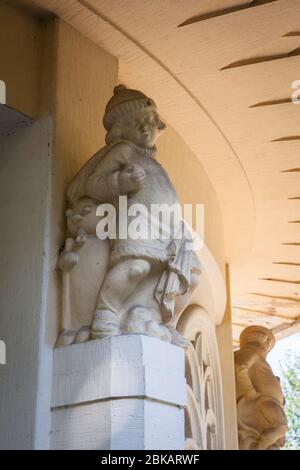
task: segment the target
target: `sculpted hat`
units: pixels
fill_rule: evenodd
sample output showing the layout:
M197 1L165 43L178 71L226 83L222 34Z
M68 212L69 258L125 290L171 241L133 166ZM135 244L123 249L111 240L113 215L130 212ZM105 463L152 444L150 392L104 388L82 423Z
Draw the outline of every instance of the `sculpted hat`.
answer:
M275 343L275 338L271 330L259 325L249 326L243 330L240 336L240 347L244 346L248 343L259 343L266 351L270 351L274 347Z
M154 101L143 93L137 90L129 89L123 85L117 85L114 89L112 98L108 102L106 106L105 113L103 120L103 123L106 130L110 129L117 118L133 110L142 109L146 108L156 110L156 105ZM162 129L166 126L162 123Z

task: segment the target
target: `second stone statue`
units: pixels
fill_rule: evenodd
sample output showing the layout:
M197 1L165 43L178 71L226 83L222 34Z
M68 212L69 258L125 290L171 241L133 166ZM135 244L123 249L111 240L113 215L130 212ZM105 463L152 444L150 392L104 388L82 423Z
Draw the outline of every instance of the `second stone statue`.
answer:
M191 292L199 281L200 265L193 248L192 236L181 217L179 200L176 191L165 170L156 159L156 140L166 126L159 117L154 101L141 92L119 85L114 90L114 94L107 104L103 121L106 132L106 145L91 158L77 174L67 189L67 220L68 234L64 250L60 255L59 266L62 271L63 306L62 321L62 331L57 342L57 346L115 335L136 333L149 335L185 347L188 343L173 327L174 310L184 308Z

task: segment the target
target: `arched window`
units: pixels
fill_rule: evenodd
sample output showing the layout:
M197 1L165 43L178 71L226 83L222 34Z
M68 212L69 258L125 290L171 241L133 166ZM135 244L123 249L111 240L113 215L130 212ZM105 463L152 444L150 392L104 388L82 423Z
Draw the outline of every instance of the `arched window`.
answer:
M206 310L196 305L191 305L182 313L177 326L178 331L190 340L190 345L186 352L186 370L187 392L188 405L185 411L185 425L186 449L190 450L195 449L207 450L214 449L225 449L223 410L222 385L218 351L214 321Z

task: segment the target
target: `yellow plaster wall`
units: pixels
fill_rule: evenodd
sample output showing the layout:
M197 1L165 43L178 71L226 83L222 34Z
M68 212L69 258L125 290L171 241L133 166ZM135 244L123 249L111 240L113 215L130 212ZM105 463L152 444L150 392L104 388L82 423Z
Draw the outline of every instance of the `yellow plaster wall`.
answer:
M86 160L90 158L104 143L105 133L102 124L102 118L106 104L112 93L113 87L117 84L118 65L117 60L59 19L55 19L53 25L52 51L54 76L51 105L52 110L54 131L53 142L53 171L51 231L50 236L52 253L50 271L50 280L52 295L52 306L49 310L47 331L50 340L53 344L60 328L60 318L61 304L59 284L59 274L57 270L58 253L64 241L65 231L65 193L67 185Z
M224 254L224 240L222 214L216 193L210 181L199 160L189 148L179 135L169 126L166 131L162 134L158 141L158 159L166 169L180 197L181 204L192 204L194 209L197 204L204 204L204 241L213 254L217 261L222 272L224 272L225 261ZM195 210L193 210L193 224L195 221ZM157 104L159 109L159 102Z
M23 11L2 1L0 5L0 79L5 81L6 85L7 105L31 117L37 117L39 109L39 101L42 48L41 32L42 24L35 18Z
M200 162L182 139L172 128L168 127L166 132L161 136L158 142L158 159L167 170L178 192L182 204L190 203L194 205L198 203L204 204L204 241L214 256L224 276L227 288L227 305L223 321L216 329L221 369L222 373L223 394L225 435L226 449L237 449L236 407L235 398L235 385L232 340L232 328L229 274L225 264L223 226L222 215L217 195L209 179Z
M47 25L5 3L0 3L0 79L5 80L7 87L7 104L32 117L50 113L53 117L52 210L50 233L51 254L50 261L50 289L53 294L49 300L47 324L48 343L53 344L59 327L59 307L57 261L57 255L63 241L65 228L64 205L65 188L71 179L85 161L95 153L104 143L105 133L102 124L102 118L105 106L118 80L118 63L116 58L97 46L61 20L57 19L49 21ZM211 250L223 272L225 267L223 227L222 216L217 195L200 162L178 134L172 128L168 128L158 142L159 160L167 170L178 192L182 203L203 203L205 207L205 242ZM218 335L222 345L221 350L230 356L231 342L230 315L226 314L224 324L218 327ZM234 406L232 374L232 363L222 362L223 375L231 368L231 382L228 386L224 381L225 393L225 404ZM233 435L231 442L234 442L235 430L229 431L234 418L228 411L227 431Z
M224 414L226 449L234 450L238 448L237 421L236 398L235 382L234 361L232 342L232 313L230 289L230 275L229 266L226 265L225 269L227 298L227 306L222 324L216 327L216 331L222 375L223 394Z

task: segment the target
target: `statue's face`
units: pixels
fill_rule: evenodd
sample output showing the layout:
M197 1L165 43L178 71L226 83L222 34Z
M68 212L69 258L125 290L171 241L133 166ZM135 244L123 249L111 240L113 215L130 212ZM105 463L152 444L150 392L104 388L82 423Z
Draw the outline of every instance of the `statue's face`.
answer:
M136 111L129 116L122 120L122 137L125 139L130 141L139 146L150 148L154 146L156 140L160 133L159 124L159 119L158 114L151 110L142 110L140 111Z
M73 208L72 210L67 210L67 223L68 229L70 233L73 237L77 236L79 229L83 229L89 235L94 235L96 232L96 226L99 221L99 217L96 216L96 211L98 204L90 199L86 198L81 198Z

